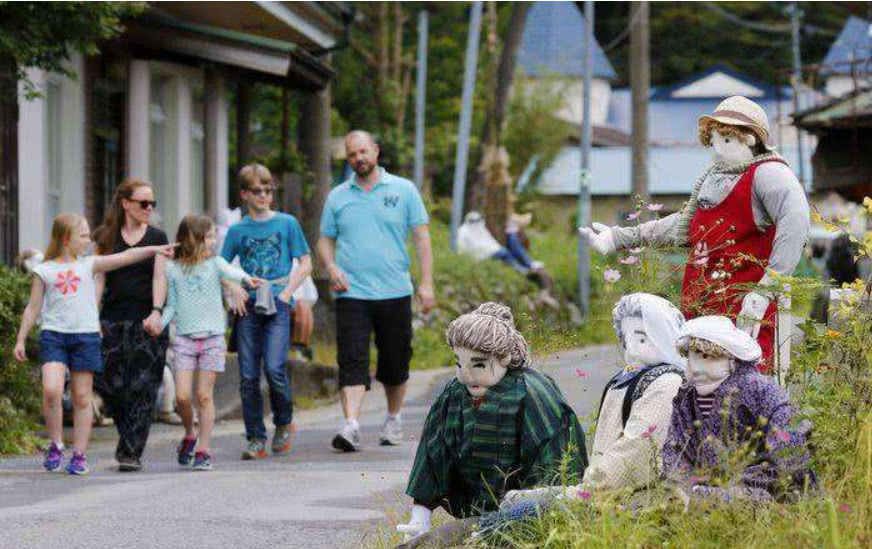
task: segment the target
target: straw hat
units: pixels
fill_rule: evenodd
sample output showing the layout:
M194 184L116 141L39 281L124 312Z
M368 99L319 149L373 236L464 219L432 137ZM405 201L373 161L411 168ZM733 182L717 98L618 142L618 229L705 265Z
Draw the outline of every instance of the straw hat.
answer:
M743 96L732 96L722 101L716 108L712 114L699 117L698 125L711 119L721 123L734 126L745 126L752 130L760 139L763 145L769 148L769 125L766 113L758 104Z

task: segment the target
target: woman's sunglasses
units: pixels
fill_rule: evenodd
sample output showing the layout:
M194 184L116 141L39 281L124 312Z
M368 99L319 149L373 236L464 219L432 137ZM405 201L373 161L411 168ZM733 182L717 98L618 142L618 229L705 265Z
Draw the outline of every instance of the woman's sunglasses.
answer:
M153 200L139 200L127 199L132 202L137 203L143 210L151 208L152 209L156 208L157 202Z

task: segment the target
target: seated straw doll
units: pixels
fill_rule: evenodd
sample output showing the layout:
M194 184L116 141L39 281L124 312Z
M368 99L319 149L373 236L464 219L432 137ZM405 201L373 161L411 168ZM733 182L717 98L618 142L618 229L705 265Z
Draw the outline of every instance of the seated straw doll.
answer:
M613 309L613 326L621 349L623 366L606 384L602 397L590 462L580 486L552 487L518 491L507 494L500 507L509 512L513 504L528 500L542 503L560 495L575 495L580 490L635 489L657 481L660 475L656 462L666 438L672 412L673 400L682 382L686 360L680 356L674 345L684 321L682 313L667 300L650 294L634 293L622 297Z
M686 384L681 387L675 399L670 429L663 450L664 475L688 489L691 496L724 500L743 499L760 502L794 498L807 488L816 486L816 477L809 467L810 452L805 448L811 424L804 420L795 429L790 426L795 412L785 391L770 378L759 373L755 366L761 355L760 345L748 334L736 328L728 318L721 316L706 316L687 321L676 343L680 352L688 358Z
M398 525L397 530L405 533L407 540L429 531L432 511L439 505L456 518L473 516L495 508L507 490L554 483L566 452L569 477L581 478L587 463L584 435L576 416L551 378L531 368L527 343L515 327L510 309L498 303L484 303L475 310L454 320L447 329L447 341L456 356L456 379L450 381L435 400L427 416L406 492L414 501L409 523Z

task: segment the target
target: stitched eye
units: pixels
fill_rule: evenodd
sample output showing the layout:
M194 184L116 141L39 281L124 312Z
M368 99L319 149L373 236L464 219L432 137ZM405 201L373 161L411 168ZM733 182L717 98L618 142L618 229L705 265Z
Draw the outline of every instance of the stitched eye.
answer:
M477 363L473 365L473 368L485 368L485 364L481 363Z
M709 356L707 353L703 353L702 356L703 359L706 360L710 357Z
M725 138L725 143L729 143L730 141L730 139L729 138Z

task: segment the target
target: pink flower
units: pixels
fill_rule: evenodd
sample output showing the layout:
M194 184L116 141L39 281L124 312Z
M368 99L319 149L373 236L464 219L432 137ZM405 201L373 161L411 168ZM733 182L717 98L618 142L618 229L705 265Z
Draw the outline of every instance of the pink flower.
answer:
M648 426L648 427L643 433L640 438L646 439L650 438L652 434L656 431L657 426L652 424Z
M603 273L604 280L608 283L614 283L620 280L621 276L620 272L615 269L606 269Z
M631 221L636 219L640 216L641 212L640 211L636 211L627 215L627 220Z
M582 379L587 377L587 373L583 370L580 368L576 368L575 371L575 375L580 378L582 378Z
M786 431L778 429L775 429L774 433L776 438L781 441L784 442L790 442L791 438L789 433Z
M620 260L621 263L627 265L631 265L635 264L639 262L639 258L637 256L631 255L621 259Z
M633 248L630 248L628 251L633 254L637 254L641 253L644 249L644 247L637 247Z
M853 510L852 509L851 505L847 504L841 504L838 508L840 512L845 513L849 513Z
M698 267L702 267L708 264L709 258L709 252L706 242L701 242L696 245L693 251L693 264Z
M55 286L61 293L65 295L69 293L75 294L77 292L78 284L81 280L71 268L67 272L58 274Z
M657 212L662 210L663 209L663 205L658 203L651 203L646 206L647 210L651 212Z
M579 490L577 494L576 493L576 497L584 501L589 501L592 497L590 492L582 490Z

